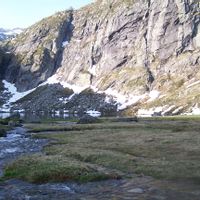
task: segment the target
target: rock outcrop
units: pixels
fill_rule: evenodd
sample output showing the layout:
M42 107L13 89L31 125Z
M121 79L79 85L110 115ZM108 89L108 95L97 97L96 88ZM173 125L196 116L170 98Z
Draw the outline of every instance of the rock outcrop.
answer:
M129 112L137 112L138 108L143 108L147 109L160 106L168 110L170 106L175 105L174 111L182 106L181 112L185 112L199 102L200 98L199 94L200 62L200 9L198 1L194 0L167 0L163 1L159 0L117 0L101 1L99 0L79 10L72 10L58 13L37 23L16 38L3 45L5 49L15 55L7 66L4 74L4 78L9 81L15 83L20 92L35 87L54 74L60 82L65 82L72 85L96 88L99 91L106 91L109 89L127 97L127 99L144 95L136 101L132 107L129 107ZM158 91L159 95L155 99L148 95L153 91Z

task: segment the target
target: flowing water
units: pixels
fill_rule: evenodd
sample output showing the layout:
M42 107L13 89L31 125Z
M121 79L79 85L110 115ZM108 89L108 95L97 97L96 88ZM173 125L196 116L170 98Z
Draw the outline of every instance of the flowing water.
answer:
M21 127L18 127L13 130L9 131L6 137L4 137L0 138L0 176L2 176L3 166L4 168L5 164L12 160L17 158L19 156L24 154L28 154L41 151L43 147L43 146L47 144L47 140L37 139L31 139L30 136L28 136L25 129Z

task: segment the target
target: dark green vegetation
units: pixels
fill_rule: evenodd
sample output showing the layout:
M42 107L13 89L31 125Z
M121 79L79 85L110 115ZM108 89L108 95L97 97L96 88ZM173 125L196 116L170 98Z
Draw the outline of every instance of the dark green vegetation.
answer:
M6 133L7 127L3 125L0 124L0 137L2 137L6 135Z
M29 124L25 125L31 130L33 138L46 138L51 139L50 144L43 149L44 153L20 158L5 168L5 179L16 177L36 183L52 181L50 182L74 180L79 182L99 180L110 178L123 178L132 177L136 174L148 175L160 179L189 181L200 182L200 135L199 133L200 127L198 116L192 120L183 117L174 118L157 118L141 119L137 122L132 121L126 122L115 122L115 119L101 119L102 123L94 124L76 124L58 123L60 122L45 124Z
M6 119L0 119L0 137L2 137L6 136L6 131L8 131L10 129L8 125L8 120Z

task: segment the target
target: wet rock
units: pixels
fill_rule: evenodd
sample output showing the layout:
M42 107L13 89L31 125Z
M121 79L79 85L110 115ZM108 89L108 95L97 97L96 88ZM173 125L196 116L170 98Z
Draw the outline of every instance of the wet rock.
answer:
M98 123L99 121L100 120L96 117L95 117L88 115L83 115L85 116L81 117L77 123L78 124L85 124Z

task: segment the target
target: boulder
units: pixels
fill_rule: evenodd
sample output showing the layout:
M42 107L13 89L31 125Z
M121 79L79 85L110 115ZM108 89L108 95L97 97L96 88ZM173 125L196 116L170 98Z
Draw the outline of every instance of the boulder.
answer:
M85 124L98 123L99 121L100 120L96 117L91 116L89 115L85 115L81 117L77 123L78 124Z

